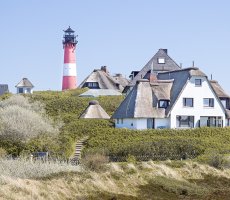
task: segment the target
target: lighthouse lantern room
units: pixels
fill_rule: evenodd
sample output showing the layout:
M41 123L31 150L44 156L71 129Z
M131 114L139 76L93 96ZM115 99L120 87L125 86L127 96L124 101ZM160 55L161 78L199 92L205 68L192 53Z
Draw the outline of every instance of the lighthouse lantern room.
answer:
M74 35L75 30L74 32L70 27L66 30L64 30L63 42L64 54L64 60L63 73L62 90L73 89L75 89L77 85L77 79L76 81L77 76L76 69L76 60L75 51L77 42L76 37L76 35Z

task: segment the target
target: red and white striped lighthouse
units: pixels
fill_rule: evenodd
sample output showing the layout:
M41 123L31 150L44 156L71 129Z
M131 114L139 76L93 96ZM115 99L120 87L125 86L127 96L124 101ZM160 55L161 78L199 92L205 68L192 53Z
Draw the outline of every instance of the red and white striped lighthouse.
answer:
M63 76L62 86L62 90L73 89L75 89L77 84L76 78L76 60L75 51L77 42L76 37L74 34L74 32L70 27L66 30L64 30L65 33L63 38L64 57Z

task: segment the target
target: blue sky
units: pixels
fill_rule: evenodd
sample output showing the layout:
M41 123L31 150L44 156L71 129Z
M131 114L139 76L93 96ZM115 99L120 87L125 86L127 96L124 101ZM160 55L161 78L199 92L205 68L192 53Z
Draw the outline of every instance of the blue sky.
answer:
M0 82L9 84L11 92L15 92L15 85L24 77L28 77L35 86L35 90L61 90L63 59L62 37L63 31L70 25L76 32L79 40L76 51L77 61L78 85L94 69L104 65L108 66L110 73L123 73L127 78L132 70L140 70L156 52L160 48L167 48L169 54L178 64L182 63L184 68L192 66L192 62L210 77L211 73L230 95L229 79L230 69L229 55L230 51L230 1L224 0L195 0L191 1L175 0L158 1L154 0L96 0L48 0L23 0L17 1L7 0L0 3L0 39L1 45L0 52Z

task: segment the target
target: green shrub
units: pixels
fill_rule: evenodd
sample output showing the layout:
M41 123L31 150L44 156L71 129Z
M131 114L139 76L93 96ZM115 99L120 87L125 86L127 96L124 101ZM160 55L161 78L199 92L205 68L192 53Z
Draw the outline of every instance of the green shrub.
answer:
M135 156L129 154L126 159L127 162L130 163L136 163L136 159Z

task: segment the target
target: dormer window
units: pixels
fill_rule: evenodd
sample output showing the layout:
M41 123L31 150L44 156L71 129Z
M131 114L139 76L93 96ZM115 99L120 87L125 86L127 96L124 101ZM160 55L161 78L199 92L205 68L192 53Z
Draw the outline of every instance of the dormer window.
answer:
M169 100L159 100L158 105L159 108L167 108L168 107L170 103L169 104Z
M93 89L94 88L98 89L99 87L98 82L88 82L84 85L86 85L86 87Z
M195 79L195 86L200 87L198 86L202 86L202 82L201 79Z
M158 60L158 64L165 64L165 58L161 57L159 57Z

